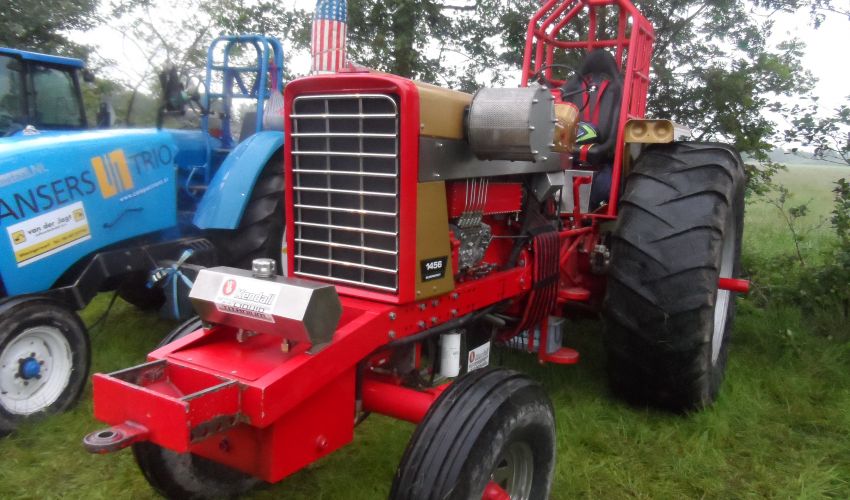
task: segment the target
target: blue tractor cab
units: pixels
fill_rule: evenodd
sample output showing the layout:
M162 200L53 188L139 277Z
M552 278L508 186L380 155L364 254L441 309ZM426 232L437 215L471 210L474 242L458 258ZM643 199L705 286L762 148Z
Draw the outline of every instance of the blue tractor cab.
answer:
M82 99L81 87L84 65L82 60L0 47L0 137L10 136L22 132L29 125L40 130L80 130L88 127Z
M202 92L171 68L159 75L164 97L157 128L89 130L81 95L83 61L11 49L0 49L0 367L0 435L30 418L67 409L76 401L85 383L89 362L88 333L76 313L100 291L113 290L130 303L177 319L190 313L186 295L199 268L215 265L248 267L255 257L271 258L280 263L283 237L283 50L278 40L260 35L217 37L209 49ZM160 127L166 116L187 113L190 107L201 117L199 130L178 130Z

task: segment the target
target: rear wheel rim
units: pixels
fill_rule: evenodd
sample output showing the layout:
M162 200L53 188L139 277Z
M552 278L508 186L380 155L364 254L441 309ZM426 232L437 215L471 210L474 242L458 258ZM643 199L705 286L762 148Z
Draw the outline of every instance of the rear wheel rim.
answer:
M714 366L719 358L723 342L728 316L729 307L733 298L730 291L718 288L714 308L713 329L711 349L711 362ZM736 250L736 242L737 226L734 214L730 213L727 218L724 230L719 276L721 278L734 278L734 273Z
M533 453L529 444L523 441L511 442L502 452L496 461L496 465L491 475L491 480L500 486L509 495L512 500L529 500L533 484L534 470L534 464Z
M0 353L0 403L8 412L18 415L29 415L46 409L57 401L68 385L73 369L73 354L70 344L59 328L45 325L25 329L7 344Z

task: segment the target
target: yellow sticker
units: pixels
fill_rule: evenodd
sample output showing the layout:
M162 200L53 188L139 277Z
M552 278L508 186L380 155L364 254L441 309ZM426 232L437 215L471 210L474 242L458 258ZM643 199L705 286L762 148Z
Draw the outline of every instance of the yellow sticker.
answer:
M134 183L125 155L121 148L100 156L91 158L90 160L102 194L103 198L107 199L119 193L133 189Z
M40 215L10 226L6 229L14 250L15 257L19 267L26 265L90 239L91 235L83 203L77 202L72 204Z

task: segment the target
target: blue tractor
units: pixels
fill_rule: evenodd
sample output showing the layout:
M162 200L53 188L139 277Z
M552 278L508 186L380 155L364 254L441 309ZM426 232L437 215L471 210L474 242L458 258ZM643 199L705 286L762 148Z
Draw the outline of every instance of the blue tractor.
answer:
M200 114L201 130L137 129L89 130L81 96L82 61L0 47L0 298L0 434L14 430L21 422L49 413L64 411L76 402L85 384L90 364L90 346L87 331L77 314L100 291L115 290L126 300L143 308L160 308L174 316L182 316L181 299L199 267L220 264L245 267L256 257L281 258L283 233L282 104L283 61L281 43L270 37L252 35L219 37L209 46L204 92L193 94L173 69L160 75L164 97L160 116L184 112L193 101ZM237 113L242 115L240 135L234 134Z

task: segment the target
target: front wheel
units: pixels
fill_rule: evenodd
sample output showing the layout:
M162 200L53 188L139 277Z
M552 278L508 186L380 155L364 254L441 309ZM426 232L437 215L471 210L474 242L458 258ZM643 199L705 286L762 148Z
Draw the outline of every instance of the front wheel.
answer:
M134 458L149 484L159 493L167 498L184 499L227 498L237 497L255 487L260 481L254 477L208 459L189 453L178 453L149 442L141 442L132 445ZM163 338L159 344L161 347L194 332L203 327L202 321L196 316L184 322Z
M744 173L740 156L729 146L709 143L674 143L649 147L639 158L627 180L621 203L618 223L613 233L608 285L604 311L606 327L605 336L610 381L615 392L631 402L653 405L680 413L700 409L715 401L724 375L728 348L728 339L735 312L734 296L728 291L718 289L718 279L739 277L744 201Z
M541 387L524 375L506 369L485 369L475 371L458 378L433 404L411 438L395 476L390 495L391 500L461 500L508 497L514 500L531 500L549 498L555 460L555 424L551 402Z
M79 398L85 383L90 361L90 343L85 327L76 313L56 302L44 299L34 298L21 300L0 313L0 435L13 431L23 422L49 414L62 412L73 406Z
M235 498L253 488L260 480L241 472L205 458L189 453L177 453L146 441L132 445L133 454L146 479L155 490L166 498L177 500L219 498Z

